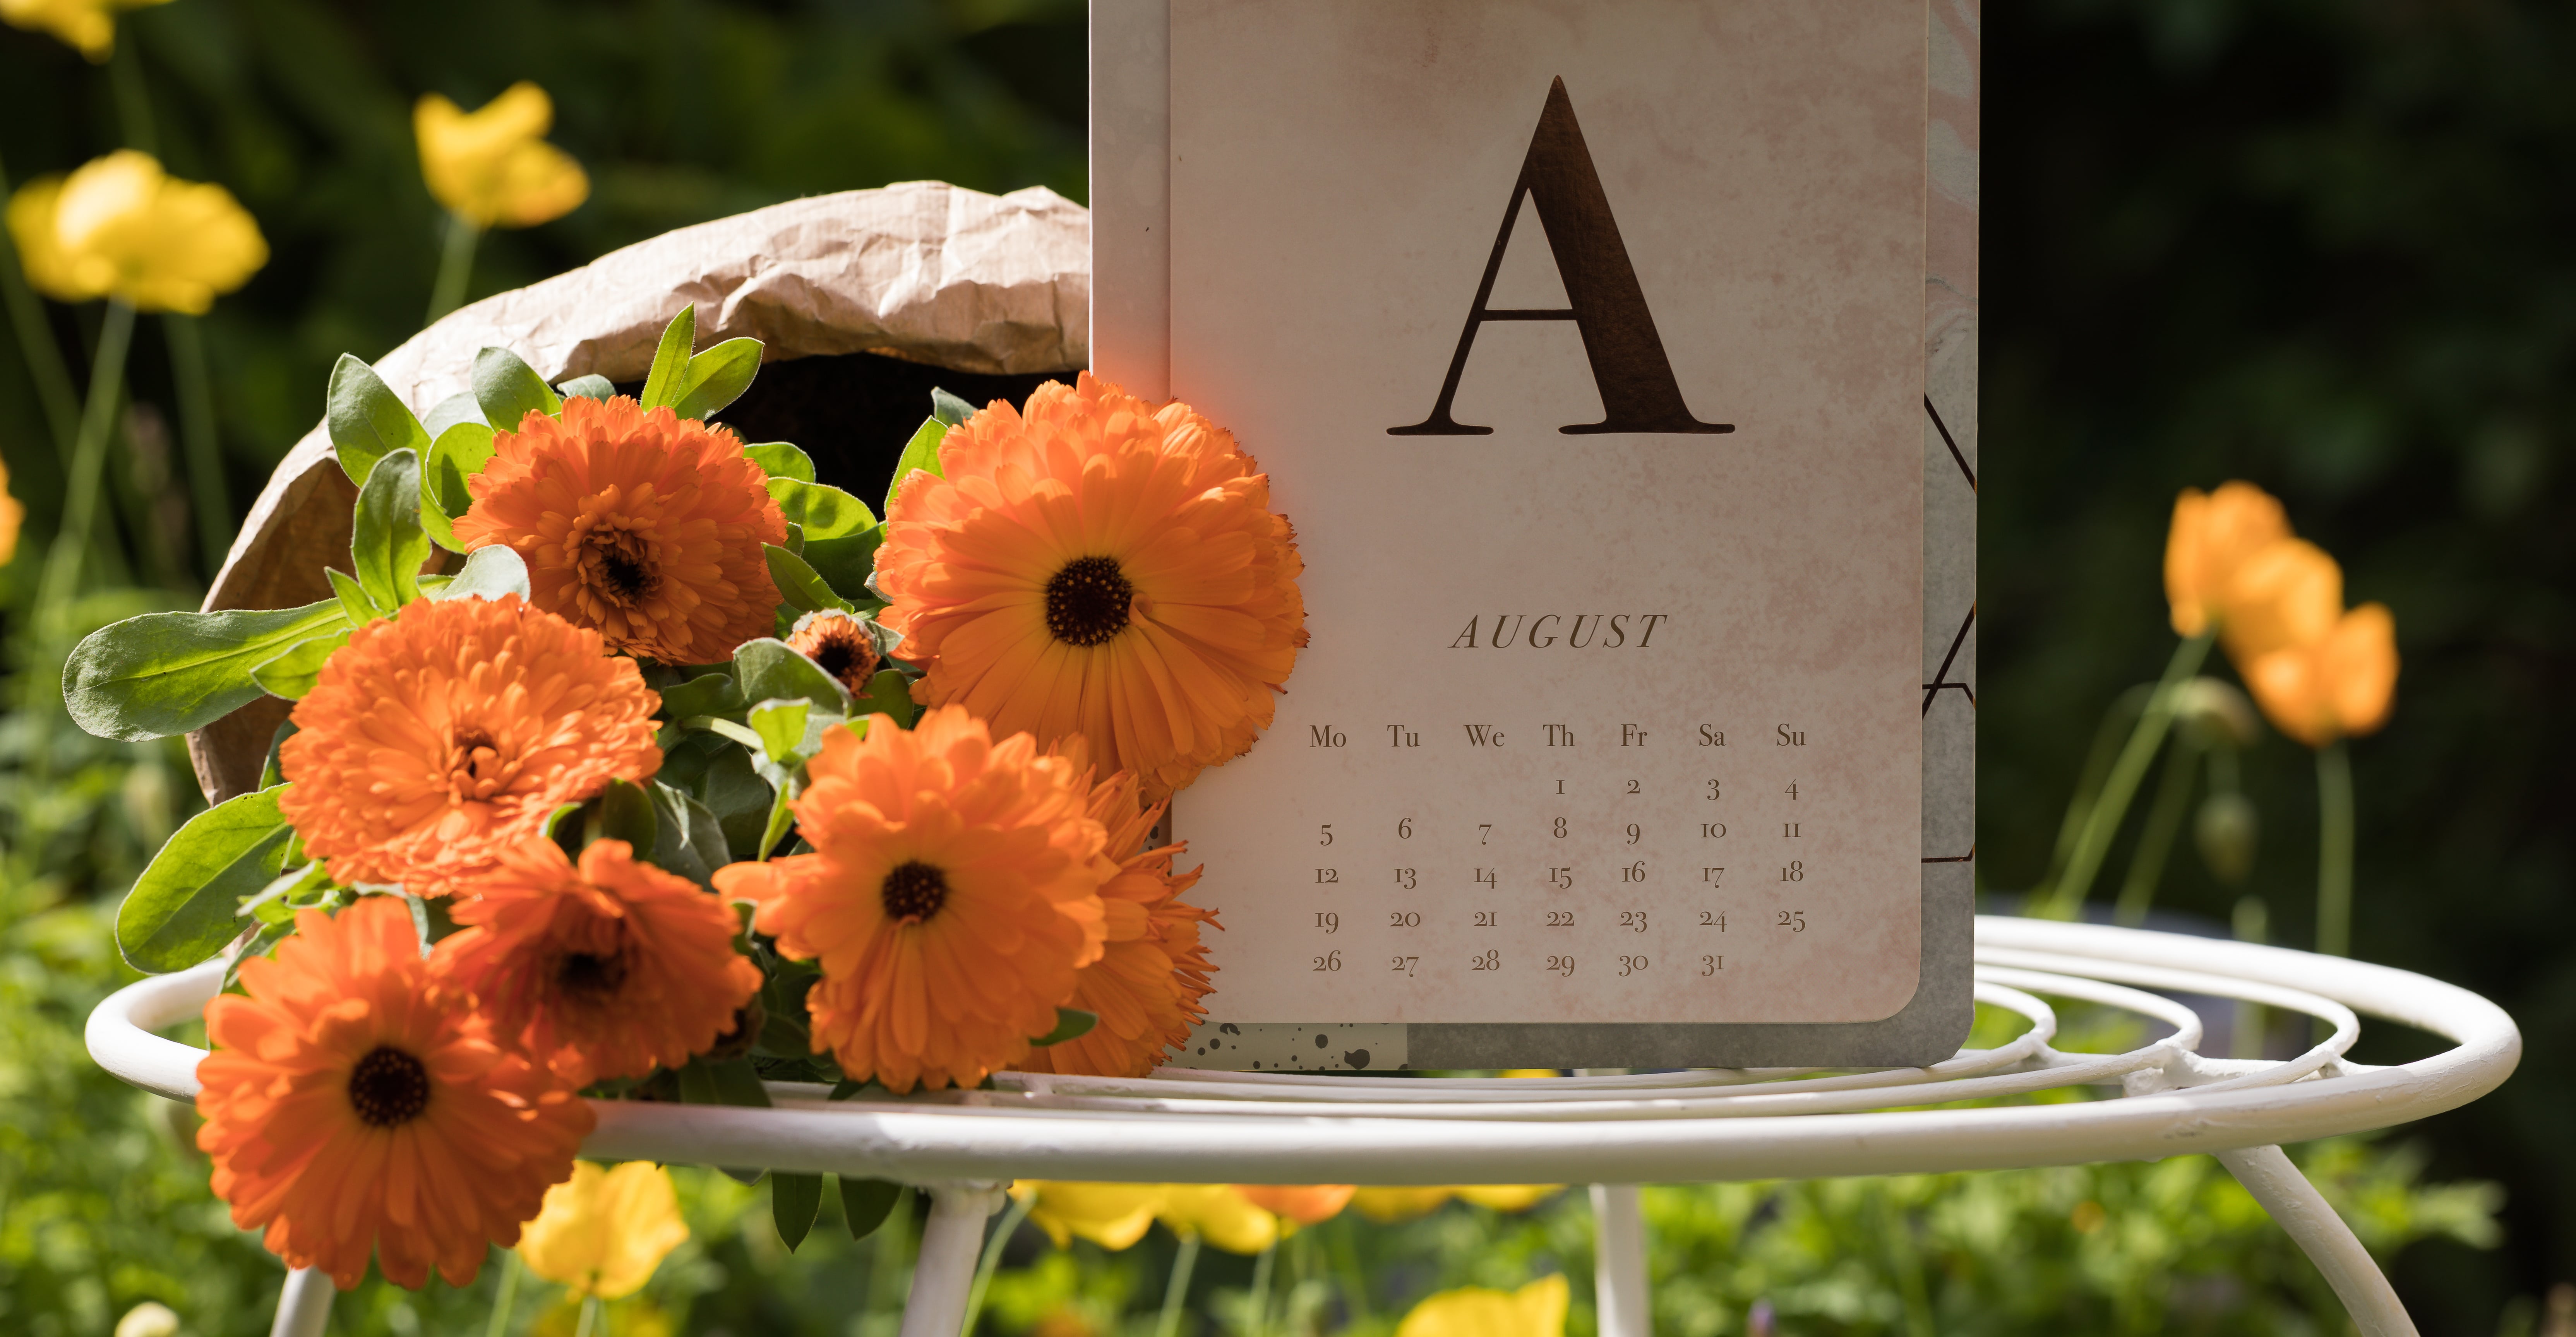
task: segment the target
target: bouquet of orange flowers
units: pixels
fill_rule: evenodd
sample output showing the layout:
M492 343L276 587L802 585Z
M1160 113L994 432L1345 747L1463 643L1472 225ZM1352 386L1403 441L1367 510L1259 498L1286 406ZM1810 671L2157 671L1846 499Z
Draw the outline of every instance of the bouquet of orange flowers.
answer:
M295 701L258 789L211 808L176 833L130 892L117 921L126 958L148 972L228 959L198 1099L215 1188L281 1257L355 1286L371 1257L398 1283L471 1279L491 1243L511 1244L594 1124L587 1096L766 1105L765 1080L831 1083L834 1095L977 1085L1001 1068L1136 1076L1187 1036L1211 987L1190 873L1148 838L1172 790L1252 745L1305 637L1295 537L1252 458L1186 404L1149 405L1087 375L978 412L944 393L902 454L880 518L789 443L748 444L709 419L750 386L762 349L742 338L694 354L694 312L681 312L634 398L595 375L553 386L504 349L478 355L470 391L418 417L357 358L343 358L329 388L330 438L358 491L348 569L328 572L337 598L299 609L146 614L95 633L71 657L64 688L75 720L102 737L137 740L196 730L264 693ZM791 1240L811 1224L820 1184L781 1182L773 1198Z

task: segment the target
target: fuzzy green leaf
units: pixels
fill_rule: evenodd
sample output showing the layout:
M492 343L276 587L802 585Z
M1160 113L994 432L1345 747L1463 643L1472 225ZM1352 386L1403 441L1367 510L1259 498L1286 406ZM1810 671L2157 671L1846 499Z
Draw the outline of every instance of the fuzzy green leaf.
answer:
M943 476L939 458L939 446L949 428L934 416L925 420L905 446L892 475L881 514L891 515L896 497L904 481L916 470Z
M809 699L832 714L847 716L852 704L849 692L817 663L772 637L745 642L734 654L735 673L747 701Z
M422 424L367 363L345 353L334 367L327 393L326 423L336 457L352 481L363 484L377 460L397 450L409 449L418 454L426 453L431 440Z
M827 608L850 612L854 606L839 595L802 557L786 548L774 545L764 545L768 568L784 602L801 612L811 612Z
M773 477L766 486L787 521L802 526L807 542L858 535L875 526L879 521L860 499L840 488Z
M868 580L873 573L875 557L883 542L887 527L880 523L854 535L822 539L809 539L800 554L808 565L837 593L854 600L868 597Z
M774 1173L770 1175L773 1221L781 1238L792 1253L804 1241L817 1217L822 1193L822 1180L819 1174Z
M979 411L973 404L941 388L934 387L931 393L934 418L949 427L961 426Z
M746 454L762 467L772 479L784 478L811 484L817 479L812 459L800 448L786 441L746 445Z
M211 723L263 694L252 671L309 638L347 629L352 624L338 600L327 600L295 609L204 613L164 612L129 618L93 633L75 648L64 669L63 692L68 713L82 729L100 737L133 742L187 732Z
M875 1232L887 1219L901 1194L903 1186L889 1180L838 1176L838 1187L846 1218L853 1240L863 1239Z
M242 930L237 911L278 877L294 833L277 810L284 786L244 794L195 816L170 838L137 881L118 911L116 933L121 954L136 968L153 974L186 969L211 957Z
M362 584L354 577L333 568L325 568L324 572L348 621L354 626L372 621L390 611L377 606Z
M352 630L345 628L301 642L252 670L253 679L267 694L288 700L300 700L316 686L321 668L329 656L349 640Z
M466 423L489 426L485 422L482 409L469 388L454 394L434 405L421 421L427 435L434 441L452 427Z
M423 523L433 540L455 552L463 550L453 531L453 521L465 515L473 500L468 479L480 473L494 453L495 432L482 422L457 422L439 433L428 454L421 479L421 508Z
M472 369L472 389L489 425L498 431L518 431L529 411L550 415L560 412L561 399L527 363L509 350L487 347L477 352Z
M753 338L729 339L691 357L671 406L680 418L705 419L727 407L748 389L759 370L763 345Z
M363 485L353 517L352 559L358 581L374 605L388 613L419 597L419 573L433 546L422 524L420 504L420 454L408 449L393 450L377 462Z
M559 383L556 387L558 394L567 399L577 397L604 401L616 395L616 386L608 378L595 374L588 374Z
M1036 1047L1047 1047L1077 1038L1090 1032L1098 1024L1097 1014L1079 1009L1057 1007L1057 1025L1045 1036L1032 1039L1031 1044Z
M686 374L694 344L696 320L692 303L683 307L666 326L661 336L639 400L645 409L669 405L675 402Z
M699 716L732 716L742 712L747 704L731 673L718 672L698 676L660 691L661 716L676 720Z
M466 598L496 600L508 594L515 594L526 600L532 590L524 561L515 550L500 544L491 544L470 554L460 571L430 597L443 600Z

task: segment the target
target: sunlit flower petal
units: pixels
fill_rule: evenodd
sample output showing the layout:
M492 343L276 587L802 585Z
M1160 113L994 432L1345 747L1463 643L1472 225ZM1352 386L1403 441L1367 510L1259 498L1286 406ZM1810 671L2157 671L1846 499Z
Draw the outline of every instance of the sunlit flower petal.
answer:
M1397 1337L1562 1337L1571 1295L1565 1278L1559 1274L1537 1280L1511 1293L1471 1286L1437 1293L1420 1302L1397 1327Z
M668 1171L651 1162L629 1161L610 1169L589 1161L575 1161L571 1178L548 1189L540 1214L525 1225L518 1250L528 1270L579 1295L613 1301L639 1290L666 1256L689 1236Z
M63 301L83 301L110 296L141 309L203 314L217 296L239 287L268 260L268 248L255 221L222 186L168 178L156 159L134 150L120 150L92 161L65 178L40 178L19 189L9 203L7 223L32 287Z
M415 128L424 179L434 197L448 209L481 227L530 227L552 220L576 208L588 197L589 181L581 166L567 153L543 140L554 116L551 100L539 85L522 80L470 115L442 94L426 94L415 106Z

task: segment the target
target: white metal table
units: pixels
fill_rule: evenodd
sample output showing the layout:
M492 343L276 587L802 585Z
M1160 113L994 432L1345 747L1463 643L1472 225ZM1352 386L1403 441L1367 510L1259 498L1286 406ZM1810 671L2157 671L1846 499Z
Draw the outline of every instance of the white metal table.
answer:
M1013 1178L1101 1181L1413 1184L1589 1182L1598 1219L1598 1305L1604 1337L1644 1337L1649 1327L1637 1184L2001 1169L2214 1153L2306 1251L2369 1337L2417 1331L2372 1258L2280 1149L2280 1144L2386 1127L2458 1107L2492 1090L2514 1070L2522 1042L2509 1016L2476 993L2405 971L2309 953L2165 933L1989 916L1977 920L1977 999L2028 1017L2031 1029L1995 1050L1968 1050L1929 1068L1852 1072L1712 1070L1538 1079L1432 1079L1163 1071L1132 1080L1003 1073L994 1089L893 1100L829 1102L818 1085L772 1084L773 1110L602 1101L589 1156L872 1176L919 1184L932 1198L903 1328L904 1337L955 1337L987 1221ZM98 1005L86 1030L93 1058L124 1081L178 1100L194 1099L201 1051L151 1033L196 1015L218 987L220 964L132 984ZM2234 999L2322 1019L2332 1036L2289 1061L2203 1059L2201 1017L2186 1005L2149 989ZM2171 1028L2165 1037L2123 1054L2066 1053L2051 1047L2058 1022L2044 995L2125 1009ZM2392 1068L2345 1062L2363 1013L2433 1033L2453 1043L2444 1053ZM327 1276L307 1269L289 1276L272 1332L278 1337L320 1337L333 1290ZM1890 1108L2018 1095L2075 1085L2120 1087L2123 1099L1959 1109Z

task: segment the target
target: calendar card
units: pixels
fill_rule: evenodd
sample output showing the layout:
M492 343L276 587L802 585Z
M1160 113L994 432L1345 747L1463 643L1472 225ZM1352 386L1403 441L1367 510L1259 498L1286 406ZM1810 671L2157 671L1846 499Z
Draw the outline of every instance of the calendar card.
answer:
M1097 367L1142 393L1187 399L1258 458L1299 535L1310 637L1262 741L1176 796L1173 830L1207 866L1216 990L1183 1064L1244 1069L1928 1062L1950 1053L1968 1019L1964 897L1934 891L1926 829L1931 643L1949 635L1957 612L1927 610L1927 488L1956 486L1928 466L1926 10L1883 0L1173 0L1095 18L1095 80L1163 61L1168 104L1105 112L1096 127Z

